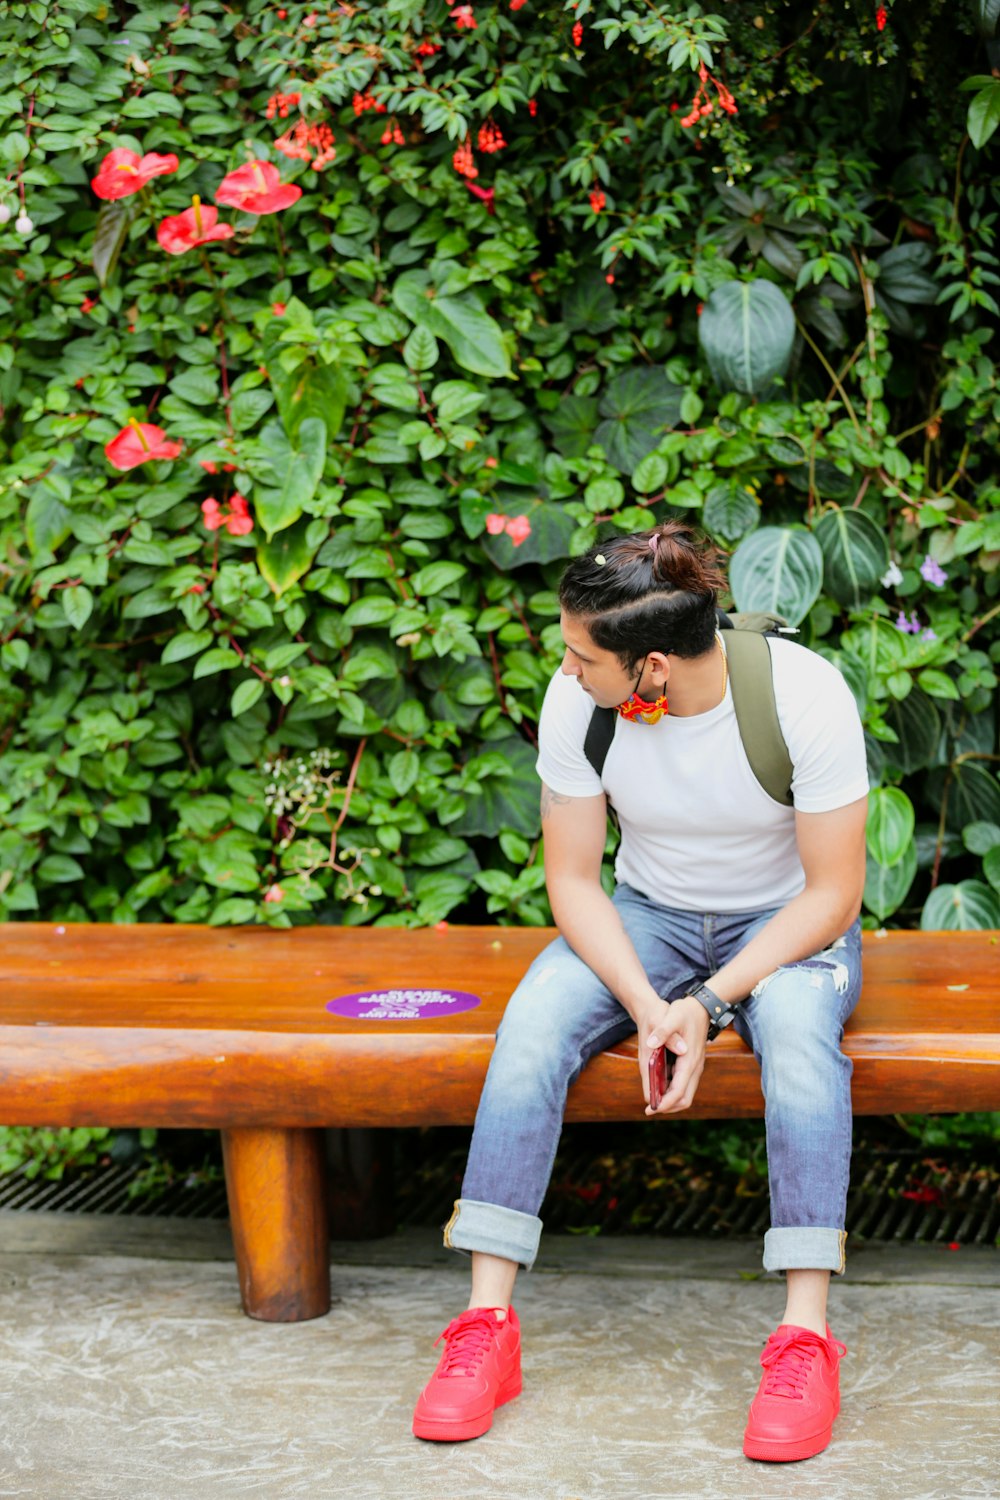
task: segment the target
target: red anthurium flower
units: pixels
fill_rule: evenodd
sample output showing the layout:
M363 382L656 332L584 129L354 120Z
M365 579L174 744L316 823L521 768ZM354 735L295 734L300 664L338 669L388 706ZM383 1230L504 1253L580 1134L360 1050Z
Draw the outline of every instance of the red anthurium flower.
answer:
M140 423L133 417L123 429L105 445L104 451L110 463L119 470L126 471L154 459L174 459L182 452L183 443L168 440L163 429L151 423Z
M235 207L245 212L260 215L281 211L297 201L302 196L302 190L293 184L282 183L277 168L267 161L258 160L246 164L226 175L214 196L217 203Z
M147 153L140 158L138 154L126 148L114 148L103 160L91 185L96 195L104 200L116 200L132 194L147 184L153 177L176 171L179 164L177 156L173 154L162 155L155 153Z
M178 215L165 218L157 228L157 239L161 247L169 254L180 254L201 244L230 239L236 231L230 225L217 223L219 210L211 206L202 207L200 198L196 195L192 199L192 207Z

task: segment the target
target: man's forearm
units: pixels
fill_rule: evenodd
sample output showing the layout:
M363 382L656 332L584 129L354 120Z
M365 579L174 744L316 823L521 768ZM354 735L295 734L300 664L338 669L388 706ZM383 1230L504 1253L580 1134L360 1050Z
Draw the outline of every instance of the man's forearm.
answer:
M561 879L552 883L548 892L554 918L561 934L570 946L607 987L633 1017L656 996L615 906L599 884L589 880Z
M728 962L707 980L711 988L726 1004L743 1001L761 980L783 965L793 964L820 951L836 940L850 925L857 912L846 907L838 893L807 888L784 907Z

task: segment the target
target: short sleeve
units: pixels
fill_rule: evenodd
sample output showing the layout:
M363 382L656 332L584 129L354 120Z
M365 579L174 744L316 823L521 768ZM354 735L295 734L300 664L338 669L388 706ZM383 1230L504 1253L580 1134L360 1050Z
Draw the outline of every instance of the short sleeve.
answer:
M600 779L588 761L583 748L593 709L593 702L579 687L576 680L557 670L547 688L540 717L538 754L535 769L540 779L553 790L567 796L586 797L600 795L604 790Z
M862 799L869 791L866 748L862 723L853 694L839 670L826 659L791 642L773 642L776 700L780 722L793 764L792 793L796 810L812 814L831 811Z

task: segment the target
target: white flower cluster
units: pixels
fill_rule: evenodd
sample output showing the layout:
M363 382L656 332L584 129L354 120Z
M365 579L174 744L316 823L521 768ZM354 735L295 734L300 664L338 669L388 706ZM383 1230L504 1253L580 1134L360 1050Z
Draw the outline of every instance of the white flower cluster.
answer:
M329 789L332 782L340 781L340 770L331 770L332 752L329 748L317 748L306 757L299 756L285 760L264 761L262 768L265 775L272 778L265 786L264 799L266 807L277 816L282 816L297 806L300 811L310 806Z

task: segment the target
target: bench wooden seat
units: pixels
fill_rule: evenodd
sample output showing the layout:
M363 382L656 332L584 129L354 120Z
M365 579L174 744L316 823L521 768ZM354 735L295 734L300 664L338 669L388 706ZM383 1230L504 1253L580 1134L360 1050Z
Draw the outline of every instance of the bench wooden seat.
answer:
M456 926L438 930L314 927L282 930L159 925L65 925L26 922L3 925L0 972L0 1121L6 1124L201 1127L221 1129L232 1226L244 1308L253 1317L289 1321L321 1315L330 1306L321 1128L471 1124L505 1003L533 958L555 936L554 930ZM844 1048L854 1061L853 1096L856 1114L1000 1110L1000 949L996 932L865 934L865 990L846 1030ZM594 1059L569 1093L567 1121L644 1120L634 1039ZM752 1117L764 1112L757 1064L739 1037L726 1032L712 1044L691 1118ZM377 992L397 992L379 1018L353 1018L327 1009L336 998ZM466 994L466 1010L446 997Z

